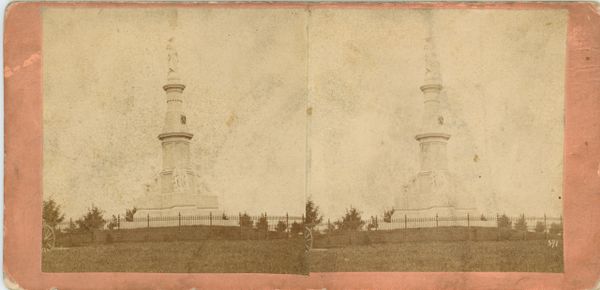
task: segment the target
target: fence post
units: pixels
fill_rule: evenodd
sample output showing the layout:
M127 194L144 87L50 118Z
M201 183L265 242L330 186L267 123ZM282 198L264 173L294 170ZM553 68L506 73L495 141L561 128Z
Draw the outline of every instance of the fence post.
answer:
M564 231L563 218L561 213L560 218L560 230L561 232L560 233L562 238L564 235Z
M564 231L563 226L563 218L561 213L560 218L561 229Z
M290 238L291 236L291 232L289 226L289 215L286 211L286 229L287 237Z
M470 228L470 215L471 214L467 213L467 227Z
M120 214L118 214L117 219L117 229L120 230Z
M526 240L527 228L525 217L525 215L523 212L519 219L516 220L518 221L513 222L513 226L514 226L516 222L520 221L522 218L525 224L523 232L523 240Z
M243 233L241 216L241 212L239 212L238 221L240 228L240 240L243 239Z
M467 228L468 236L468 240L471 240L470 222L470 215L471 214L467 213Z
M269 235L269 222L266 211L264 214L265 215L265 219L267 223L266 234L266 238L268 241Z
M212 237L212 211L210 211L209 214L209 238Z
M499 242L500 238L500 230L499 219L499 215L497 212L496 216L497 232L497 239Z
M544 214L544 228L545 238L547 241L548 237L548 233L547 222L546 214Z
M377 232L378 228L378 217L376 214L375 219L375 227L376 225L375 229Z
M330 237L332 233L331 229L332 229L330 221L330 218L328 218L327 223L327 241L329 245L330 243Z
M438 216L437 212L435 217L436 225L436 229L438 226Z
M178 212L178 227L179 231L181 227L181 214L182 213Z
M407 229L407 216L405 213L404 218L404 228Z
M149 228L150 227L149 216L149 212L147 215L147 227Z

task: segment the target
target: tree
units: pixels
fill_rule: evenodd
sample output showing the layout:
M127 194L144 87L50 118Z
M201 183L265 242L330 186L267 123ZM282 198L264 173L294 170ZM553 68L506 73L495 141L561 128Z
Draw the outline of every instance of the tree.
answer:
M133 222L134 220L134 216L137 211L137 209L138 208L134 207L130 210L131 209L126 209L125 220L128 222Z
M112 217L111 221L107 224L107 228L111 230L115 229L113 228L118 228L119 225L117 224L119 223L118 218L114 215L112 215Z
M50 227L54 228L59 224L64 221L65 216L64 215L61 211L61 207L51 198L46 201L43 201L43 219Z
M261 231L268 231L268 222L266 214L261 214L261 215L258 220L256 224L256 228Z
M503 215L498 217L497 220L497 224L498 228L505 229L510 229L512 224L512 222L509 217L504 214Z
M391 223L393 214L394 214L395 210L395 209L391 208L393 209L388 210L384 210L384 216L383 221L387 223Z
M85 215L80 218L76 222L78 226L79 230L83 231L88 232L98 229L100 229L106 224L106 220L104 220L103 215L103 211L93 205L92 206Z
M240 216L239 221L239 225L242 227L249 227L249 228L253 227L253 222L250 216L246 213L245 213L241 215Z
M523 231L527 231L527 223L524 214L523 215L519 217L517 221L515 222L514 226L515 230Z
M315 205L313 201L309 199L306 203L305 213L306 217L305 218L305 222L306 226L312 230L315 226L321 223L323 219L319 212L319 207Z
M303 232L304 228L303 224L298 222L294 221L291 226L290 231L292 235L297 236L298 234Z
M511 235L512 229L512 222L509 217L504 214L501 216L497 217L497 225L499 230L499 234L498 238L501 240L508 240L511 238L512 234Z
M349 230L353 231L360 230L365 223L361 218L361 214L356 208L352 207L348 210L346 210L346 214L342 217L341 221L336 221L336 225L338 229L343 230Z
M543 221L539 221L536 223L535 232L541 233L546 231L546 226Z
M285 222L280 220L277 224L276 227L276 231L281 233L286 231L287 230L287 226Z

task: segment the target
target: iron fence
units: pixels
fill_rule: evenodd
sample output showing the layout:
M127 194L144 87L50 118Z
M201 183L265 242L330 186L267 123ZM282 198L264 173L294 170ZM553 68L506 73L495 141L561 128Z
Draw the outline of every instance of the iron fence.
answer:
M543 216L537 217L496 215L488 216L484 215L472 216L468 214L464 216L449 216L411 217L404 215L381 219L378 215L366 219L356 220L335 221L327 220L313 227L312 246L317 248L340 247L351 245L366 245L374 243L390 243L440 241L497 241L520 240L562 240L562 217L553 217Z
M440 216L410 217L406 215L388 217L372 216L366 219L344 222L351 228L358 230L383 230L412 229L423 228L446 227L494 227L512 229L526 231L547 232L553 229L558 231L562 231L562 217L540 216L527 216L523 215L515 216L499 215L473 215L467 214L463 216ZM345 224L340 220L332 221L329 219L315 226L316 231L321 232L340 230L340 225Z
M105 229L134 229L147 228L170 227L204 226L213 227L230 227L251 228L261 230L285 232L289 232L296 228L303 228L302 224L304 220L304 216L291 216L287 214L283 216L272 216L265 214L251 216L244 213L231 215L223 214L214 214L210 213L206 215L185 215L179 214L175 216L136 216L133 218L124 218L119 215L108 220L104 226ZM72 219L69 221L57 224L56 229L61 232L76 231L77 225Z

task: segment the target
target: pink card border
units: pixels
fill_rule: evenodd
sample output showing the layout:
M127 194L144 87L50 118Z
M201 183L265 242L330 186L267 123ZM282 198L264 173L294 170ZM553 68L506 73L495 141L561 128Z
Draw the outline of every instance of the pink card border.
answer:
M594 4L574 3L325 3L135 3L13 3L7 8L5 16L5 186L4 269L6 280L25 289L99 289L255 289L416 289L588 289L598 285L600 276L600 226L594 221L600 221L600 116L600 17ZM566 72L564 164L564 273L472 273L450 272L414 273L313 273L309 276L261 274L173 274L151 273L41 273L40 237L42 189L42 43L41 8L58 6L81 7L177 7L198 8L203 7L238 8L312 8L410 9L423 8L466 9L565 9L569 11Z

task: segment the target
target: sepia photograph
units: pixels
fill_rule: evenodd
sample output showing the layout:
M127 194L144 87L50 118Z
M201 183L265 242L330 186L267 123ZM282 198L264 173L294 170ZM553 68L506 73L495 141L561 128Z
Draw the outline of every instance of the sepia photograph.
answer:
M564 90L567 12L563 10L355 9L320 9L311 12L309 38L309 105L312 111L309 128L309 200L306 215L311 234L310 272L563 272L562 207Z
M268 273L303 274L321 272L563 272L563 167L567 10L358 9L335 7L297 7L223 8L206 6L194 8L158 8L45 7L42 12L43 40L43 157L42 272Z
M139 9L49 8L43 11L44 46L43 161L43 248L42 271L47 272L148 272L283 273L306 274L303 222L305 194L306 18L300 11L285 9Z

